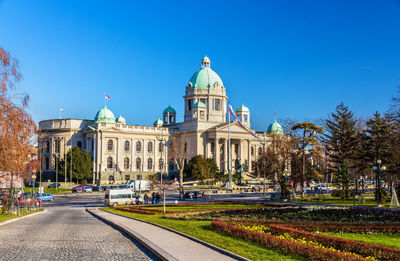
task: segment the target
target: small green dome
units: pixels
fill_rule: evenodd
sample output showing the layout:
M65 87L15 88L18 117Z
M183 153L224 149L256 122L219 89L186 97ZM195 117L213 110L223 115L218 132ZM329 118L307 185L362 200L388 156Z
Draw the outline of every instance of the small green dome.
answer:
M100 111L98 111L95 117L95 122L98 123L116 123L114 115L112 111L106 108L108 107L104 106Z
M120 115L117 119L116 118L117 123L124 124L126 124L126 119Z
M165 113L176 114L176 111L170 106L169 106L162 112Z
M284 134L282 126L275 120L274 121L274 122L268 126L267 133L270 134L282 134L280 135Z
M206 108L206 106L203 102L200 101L196 102L193 106L193 108Z
M239 112L249 112L249 109L245 106L242 104L243 105L236 110L237 114Z
M163 121L161 119L157 119L153 124L154 126L157 125L163 125Z
M221 79L216 72L213 71L210 67L210 61L208 57L204 57L202 61L202 68L195 73L190 79L189 82L189 86L190 86L194 89L206 89L215 88L219 86L223 87L223 83Z

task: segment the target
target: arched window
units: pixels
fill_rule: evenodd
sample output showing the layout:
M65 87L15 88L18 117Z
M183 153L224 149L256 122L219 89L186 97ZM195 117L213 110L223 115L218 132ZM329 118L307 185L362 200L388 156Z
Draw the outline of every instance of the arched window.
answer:
M49 159L47 156L45 159L45 166L46 170L50 170L49 169L50 166L48 165L50 165L49 160Z
M113 149L113 141L112 140L108 140L108 146L107 147L109 151L112 151Z
M91 140L91 150L94 151L94 140Z
M184 153L188 152L187 151L187 143L185 141L184 146Z
M162 152L163 150L163 144L162 140L159 144L159 152Z
M153 144L150 140L150 142L148 142L148 152L152 152L153 148Z
M136 151L139 151L137 152L141 151L141 143L142 142L138 141L136 143Z
M141 170L141 160L142 159L138 158L136 160L136 168L137 170Z
M130 142L129 141L125 141L125 151L129 151L130 149Z
M263 150L263 148L261 147L259 147L258 152L259 155L262 154Z
M254 147L251 147L251 156L255 155L254 154Z
M235 154L238 154L239 146L238 144L234 144L234 148Z
M112 167L113 169L113 161L112 157L108 157L107 162L107 168L111 169Z
M153 162L152 158L149 158L148 161L148 170L151 170L152 168Z
M46 152L49 153L50 151L50 142L48 141L46 141Z
M159 161L159 170L162 171L163 169L164 162L162 158L160 158Z
M124 168L125 170L129 169L129 159L127 156L124 160Z
M80 141L77 142L77 148L78 146L81 151L82 149L82 142Z

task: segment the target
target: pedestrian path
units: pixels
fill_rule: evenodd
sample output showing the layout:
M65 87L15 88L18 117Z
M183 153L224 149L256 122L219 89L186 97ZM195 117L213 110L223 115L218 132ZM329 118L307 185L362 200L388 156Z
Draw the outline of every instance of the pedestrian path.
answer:
M137 236L144 238L148 242L160 250L165 254L167 260L188 260L193 261L200 260L198 261L213 260L219 261L230 260L238 260L224 254L195 241L171 231L147 223L124 217L107 212L96 209L90 209L89 211L103 219L110 221L122 229L132 233Z

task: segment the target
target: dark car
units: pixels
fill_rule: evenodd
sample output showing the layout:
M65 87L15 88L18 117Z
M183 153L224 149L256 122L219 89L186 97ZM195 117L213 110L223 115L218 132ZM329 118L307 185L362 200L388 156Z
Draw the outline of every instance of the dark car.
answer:
M101 190L99 191L105 191L110 188L108 187L110 186L101 186L100 188Z
M57 188L55 187L60 188L61 187L60 183L52 183L48 185L47 188Z
M110 186L110 189L118 189L118 186Z
M99 186L93 186L92 189L92 191L103 191L101 187Z
M191 198L189 199L197 198L201 198L205 195L201 192L197 191L187 191L186 193L185 191L184 198Z

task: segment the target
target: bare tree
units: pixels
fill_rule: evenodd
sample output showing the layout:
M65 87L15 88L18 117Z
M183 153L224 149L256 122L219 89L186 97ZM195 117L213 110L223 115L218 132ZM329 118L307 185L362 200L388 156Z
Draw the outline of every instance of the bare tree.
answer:
M182 133L177 133L177 132L171 136L171 140L169 144L169 156L174 162L176 166L179 173L179 185L180 199L183 200L184 198L183 180L184 170L186 162L187 156L187 150L188 152L187 144Z
M13 195L13 180L15 175L21 176L27 179L31 173L29 171L32 167L29 163L29 154L31 154L35 135L37 129L35 123L29 114L24 109L28 104L29 100L29 96L16 93L15 83L21 80L21 75L19 72L17 60L13 59L9 53L0 47L0 172L6 173L11 176L11 190L9 194L12 199ZM21 102L20 105L16 102L19 98ZM12 204L13 200L5 200ZM2 211L6 210L9 206L8 204Z

